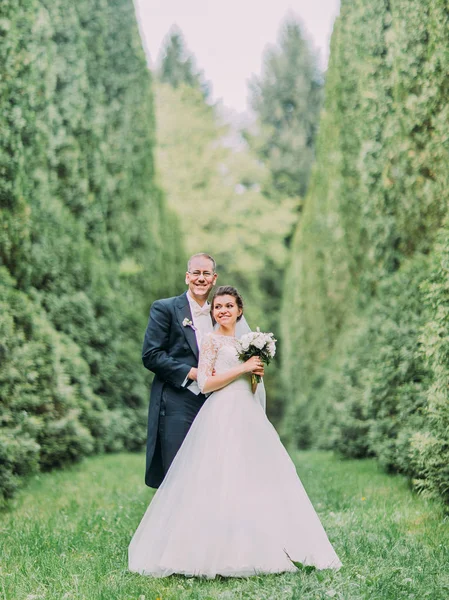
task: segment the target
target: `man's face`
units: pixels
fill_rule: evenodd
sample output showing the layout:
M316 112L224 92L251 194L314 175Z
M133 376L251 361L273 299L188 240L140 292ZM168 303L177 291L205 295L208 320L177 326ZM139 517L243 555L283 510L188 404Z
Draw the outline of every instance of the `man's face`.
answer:
M189 271L186 272L186 277L185 281L189 288L190 293L194 299L202 302L206 301L209 294L217 279L217 275L213 270L213 264L207 257L196 257L191 260Z

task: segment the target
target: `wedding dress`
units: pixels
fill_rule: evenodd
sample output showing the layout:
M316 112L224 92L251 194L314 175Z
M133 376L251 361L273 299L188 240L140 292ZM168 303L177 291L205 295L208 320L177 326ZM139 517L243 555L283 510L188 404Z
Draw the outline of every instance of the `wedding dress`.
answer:
M164 577L175 573L213 578L218 574L235 577L297 570L289 558L319 568L339 568L341 564L299 479L294 465L260 404L252 394L249 375L240 378L209 396L194 421L164 480L154 496L133 537L128 550L129 570L154 577ZM227 371L239 363L236 338L208 333L201 348L198 378L200 389L214 368L217 374Z

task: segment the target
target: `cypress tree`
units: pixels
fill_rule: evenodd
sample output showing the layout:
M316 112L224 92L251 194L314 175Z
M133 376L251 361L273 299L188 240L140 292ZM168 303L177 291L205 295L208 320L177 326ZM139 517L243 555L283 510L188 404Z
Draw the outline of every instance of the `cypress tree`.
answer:
M75 4L67 0L29 0L20 4L7 0L1 4L0 159L0 401L1 405L0 462L0 495L10 497L25 474L66 464L93 452L141 448L144 443L148 399L147 376L140 363L141 342L151 300L175 293L184 269L184 254L177 220L167 208L162 192L155 183L153 154L154 142L154 121L151 80L137 31L133 3L129 0L81 0Z
M306 192L315 153L315 143L322 100L323 83L316 55L304 34L300 22L293 18L288 18L279 33L277 46L266 51L261 76L250 81L251 105L257 116L260 129L256 137L248 136L261 159L266 163L272 174L272 187L277 196L303 198Z
M325 104L317 144L317 160L301 219L295 232L282 312L285 346L283 372L286 389L291 391L285 429L295 444L335 448L348 456L375 456L386 469L402 472L412 477L419 489L447 498L449 479L443 465L447 463L447 357L444 340L447 334L446 297L447 220L448 202L447 118L445 66L449 44L447 7L444 2L344 0L334 29L325 90Z
M205 100L209 95L209 86L204 80L203 73L196 68L194 56L188 50L182 33L179 28L173 27L167 36L162 48L161 53L159 69L159 77L162 82L167 83L176 88L183 84L201 90Z

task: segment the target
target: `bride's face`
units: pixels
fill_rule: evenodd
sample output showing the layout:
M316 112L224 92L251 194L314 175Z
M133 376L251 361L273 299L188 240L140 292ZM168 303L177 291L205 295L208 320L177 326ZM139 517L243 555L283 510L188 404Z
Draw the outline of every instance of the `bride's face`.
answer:
M238 307L236 299L230 295L226 295L222 296L218 296L214 299L213 310L213 315L216 322L220 325L227 326L231 326L236 323L238 317L242 314L242 310Z

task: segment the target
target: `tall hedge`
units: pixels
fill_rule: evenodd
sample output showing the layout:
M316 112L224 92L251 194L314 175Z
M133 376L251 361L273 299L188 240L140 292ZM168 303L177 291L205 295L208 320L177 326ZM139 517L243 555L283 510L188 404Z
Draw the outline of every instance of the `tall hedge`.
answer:
M1 431L0 436L0 495L11 496L22 475L64 464L94 451L141 448L145 437L145 414L148 400L147 379L140 361L140 346L150 303L155 297L175 294L184 269L184 255L179 227L155 181L153 158L154 128L152 85L138 33L132 0L24 1L3 0L0 7L0 362Z
M335 24L325 90L326 99L319 132L316 163L304 210L296 231L284 295L283 326L285 342L283 376L286 389L291 391L285 429L295 444L333 447L350 456L375 455L386 468L407 473L421 489L449 498L449 470L440 468L446 459L449 440L447 429L447 371L443 363L448 326L444 308L447 302L445 229L440 232L447 211L449 194L448 115L449 13L446 2L421 0L342 0L340 15Z

